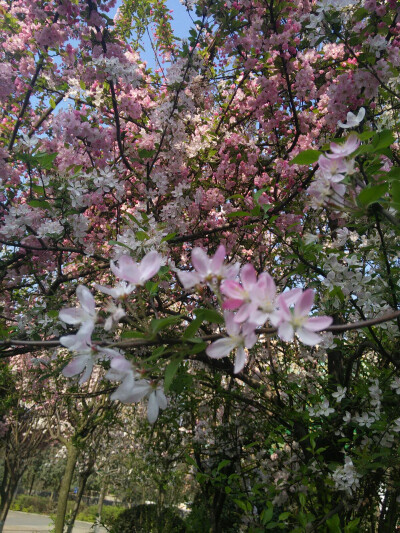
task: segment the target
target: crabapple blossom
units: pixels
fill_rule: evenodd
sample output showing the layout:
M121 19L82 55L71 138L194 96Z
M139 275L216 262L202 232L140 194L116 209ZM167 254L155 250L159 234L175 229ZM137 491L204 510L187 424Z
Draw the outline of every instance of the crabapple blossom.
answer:
M130 283L135 286L142 285L156 274L157 274L164 261L163 257L157 251L151 251L144 256L140 263L136 263L129 255L120 256L118 260L118 266L111 260L111 269L115 276ZM118 294L117 290L114 294ZM103 293L105 288L103 287ZM109 291L113 289L108 289Z
M184 288L189 289L200 283L204 282L208 283L211 287L215 286L215 283L224 279L230 279L236 277L239 269L239 264L227 265L223 263L226 256L225 246L220 245L213 257L210 258L202 248L196 247L192 250L191 258L195 271L193 272L178 272L178 277Z
M59 318L68 324L73 325L82 324L81 328L84 328L86 324L95 324L97 318L97 314L95 308L95 301L93 296L87 287L79 285L76 290L76 295L82 307L74 308L61 309L59 313Z
M147 397L148 399L148 407L147 416L150 423L152 424L156 421L160 409L164 410L167 406L167 399L161 387L156 384L145 379L135 379L138 375L135 370L131 362L122 356L112 358L110 368L105 377L112 381L122 381L117 388L111 395L111 400L118 400L125 404L136 403Z
M338 121L338 126L344 129L353 128L357 127L361 123L365 116L365 108L361 107L356 116L353 112L347 112L347 122L345 123L341 122L343 121Z
M333 159L341 158L346 157L350 155L356 151L360 145L360 141L356 134L351 134L347 139L344 144L338 144L334 142L331 143L330 146L331 153L326 153L326 157Z
M215 341L207 347L206 352L208 356L215 359L219 359L227 356L231 351L236 349L236 355L234 367L234 373L238 373L244 368L247 357L245 348L252 348L257 341L257 337L252 326L248 324L245 326L240 326L235 320L234 314L225 310L224 314L226 329L229 336Z
M333 393L332 394L332 398L333 396L336 400L336 402L340 403L346 395L347 389L346 387L338 386L337 391Z
M279 317L277 323L275 324L278 328L278 336L283 340L287 342L293 341L295 333L300 341L307 345L313 346L320 342L321 336L316 334L316 332L323 330L330 326L333 320L332 318L327 316L313 317L309 317L308 315L313 305L315 294L313 290L307 289L298 297L293 308L289 308L287 301L281 294L278 299L279 305Z

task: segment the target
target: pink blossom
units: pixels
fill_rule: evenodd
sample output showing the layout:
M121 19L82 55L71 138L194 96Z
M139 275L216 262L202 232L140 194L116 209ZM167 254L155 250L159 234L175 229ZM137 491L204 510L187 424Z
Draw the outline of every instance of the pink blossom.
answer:
M118 260L118 268L112 260L111 263L111 269L115 276L136 286L138 285L142 285L156 274L157 274L163 263L163 258L157 251L152 251L147 253L140 263L136 263L129 255L123 255ZM101 290L105 293L107 288L103 287ZM108 289L109 294L112 289Z
M95 309L95 301L93 296L89 290L84 285L79 285L76 291L77 297L82 307L74 308L69 308L60 310L59 317L62 321L72 325L83 324L90 322L95 323L97 315Z
M360 141L356 134L351 134L348 138L344 144L338 144L333 142L329 145L332 153L326 153L326 157L333 159L345 157L350 155L357 150L360 145Z
M344 129L357 127L362 121L364 119L365 113L365 108L361 107L357 115L351 112L347 112L347 122L345 125L342 121L338 121L338 126Z
M315 295L313 290L307 288L296 301L293 309L289 309L288 303L282 295L278 298L280 307L279 312L281 321L277 324L278 328L278 336L283 340L287 342L293 341L295 333L303 344L312 346L318 344L321 340L321 336L315 333L329 327L333 320L332 317L325 316L315 317L307 317L313 305Z
M147 397L148 397L148 405L147 416L150 423L152 424L156 421L160 409L164 410L167 406L167 399L161 387L145 379L136 380L136 373L131 363L122 356L114 358L111 362L111 367L109 371L106 375L106 378L112 381L121 381L121 383L111 396L111 400L118 400L125 404L136 403Z
M257 308L257 302L254 300L257 293L257 274L252 264L246 264L241 269L240 273L241 285L239 282L232 280L224 280L221 286L221 292L228 297L223 304L223 308L232 310L241 307L234 318L234 321L240 323L246 320L254 313Z
M220 244L214 256L210 258L202 248L197 247L192 250L191 259L196 272L179 272L178 277L184 288L187 289L191 288L200 283L205 282L212 286L217 282L227 278L233 278L238 274L239 264L229 265L224 264L224 260L226 255L225 247Z
M228 356L231 351L237 349L234 368L234 373L238 373L244 368L247 357L245 348L252 348L257 341L257 336L254 330L256 328L249 325L243 328L235 321L234 313L225 312L224 315L227 332L229 336L216 340L207 347L206 352L208 356L215 359L219 359Z

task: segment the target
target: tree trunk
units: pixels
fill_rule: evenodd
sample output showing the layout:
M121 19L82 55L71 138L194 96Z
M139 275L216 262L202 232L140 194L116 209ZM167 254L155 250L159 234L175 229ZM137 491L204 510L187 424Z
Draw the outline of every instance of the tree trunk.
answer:
M13 478L7 485L7 489L2 496L0 507L0 533L3 533L4 526L11 504L13 500L14 494L17 488L20 475L18 478Z
M76 463L79 453L77 448L71 443L67 443L67 462L64 474L61 482L57 505L57 509L55 521L55 526L54 533L63 533L64 527L65 517L67 509L68 496Z
M91 466L85 470L81 475L77 497L73 511L70 519L68 524L67 533L72 533L73 528L79 509L79 508L85 489L88 478L92 472L92 468Z
M95 524L94 529L94 533L99 533L99 529L101 521L101 515L104 501L106 492L106 487L107 487L105 478L103 479L99 498L98 502L97 515Z

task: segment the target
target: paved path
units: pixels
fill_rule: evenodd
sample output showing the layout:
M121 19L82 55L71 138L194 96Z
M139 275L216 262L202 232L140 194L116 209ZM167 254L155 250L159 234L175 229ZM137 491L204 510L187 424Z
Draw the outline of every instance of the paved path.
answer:
M49 516L37 514L20 512L18 511L10 511L8 514L3 532L6 533L19 533L23 532L28 533L42 533L49 532L54 526ZM93 523L76 521L73 529L73 533L93 533L92 524ZM105 528L100 528L102 533L106 532Z

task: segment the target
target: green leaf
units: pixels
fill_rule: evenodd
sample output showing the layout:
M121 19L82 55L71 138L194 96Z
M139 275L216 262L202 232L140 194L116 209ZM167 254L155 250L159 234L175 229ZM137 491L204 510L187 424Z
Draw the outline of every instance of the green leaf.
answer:
M218 464L217 471L219 471L223 468L231 463L231 461L226 459L224 459Z
M261 520L264 525L265 525L272 520L274 510L272 506L265 509L263 510L261 514Z
M251 215L250 212L242 211L236 211L227 214L227 218L242 217L250 216Z
M141 332L137 331L125 331L121 333L121 339L142 338L145 338L145 334Z
M154 296L157 294L158 290L159 282L157 282L147 281L145 285L146 290L149 292L150 296Z
M400 179L400 167L392 167L388 173L386 175L387 178L392 179Z
M314 150L310 149L302 152L297 155L294 159L290 161L290 164L307 165L314 163L318 161L320 155L322 155L322 152L318 150Z
M282 521L286 520L290 515L290 512L284 512L279 515L279 520Z
M166 236L162 238L161 242L166 242L173 239L177 234L176 232L172 233L168 233Z
M189 339L194 336L197 332L203 321L203 319L199 317L192 321L189 325L185 330L183 337L185 339Z
M326 520L329 530L330 533L341 533L340 522L340 520L338 514L336 514L330 518Z
M395 203L400 203L400 182L396 181L391 183L391 190L390 188L391 195Z
M372 141L372 145L375 150L379 150L388 147L395 142L395 138L393 134L390 130L383 130L374 136Z
M34 200L31 200L27 203L32 207L34 207L46 209L51 209L51 207L50 203L45 200L39 199L32 199Z
M246 502L242 501L243 500L234 499L235 504L241 509L247 512L247 507Z
M195 310L196 317L204 321L211 323L223 324L225 321L222 315L216 311L212 309L209 309L201 308Z
M164 374L164 388L167 393L169 389L178 369L183 359L184 355L183 354L170 360L169 364L166 366Z
M367 206L372 204L376 202L387 192L388 188L388 184L386 182L385 184L370 186L365 187L360 193L357 198L359 205L363 206Z
M51 153L53 154L43 153L39 152L39 153L34 154L34 159L38 162L39 166L45 169L49 169L53 168L53 162L56 157L57 157L58 153Z
M139 149L138 152L139 157L143 159L147 159L152 157L154 156L156 152L155 150Z
M144 241L149 239L147 238L149 238L147 233L143 231L140 230L135 233L135 237L140 241Z
M184 319L185 318L179 315L180 316L173 316L160 319L153 319L150 324L152 333L156 334L162 330L167 328L172 325Z

